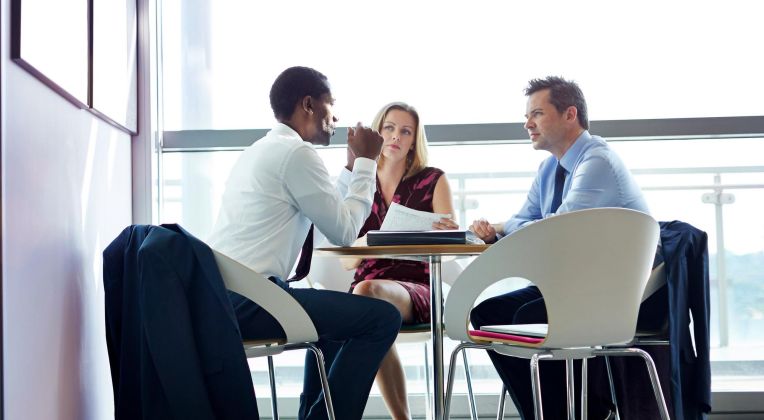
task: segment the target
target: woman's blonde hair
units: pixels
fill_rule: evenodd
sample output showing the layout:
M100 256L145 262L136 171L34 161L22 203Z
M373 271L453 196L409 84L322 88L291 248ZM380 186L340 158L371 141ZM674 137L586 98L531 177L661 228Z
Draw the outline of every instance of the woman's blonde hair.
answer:
M424 127L420 119L417 111L414 107L402 102L393 102L384 106L376 115L372 123L372 128L381 133L382 131L385 118L391 110L398 110L406 112L414 118L416 126L414 136L414 149L408 151L406 162L406 170L404 174L404 179L416 174L427 166L427 141ZM385 163L384 155L380 155L378 163L378 167L383 167Z

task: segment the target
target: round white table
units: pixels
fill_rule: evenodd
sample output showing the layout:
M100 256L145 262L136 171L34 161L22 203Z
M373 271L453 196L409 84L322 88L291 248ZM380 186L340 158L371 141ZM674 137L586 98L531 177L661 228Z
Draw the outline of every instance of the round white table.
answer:
M387 258L396 259L416 257L429 262L430 270L431 310L432 353L433 367L433 415L436 420L443 420L445 398L444 393L443 337L443 309L441 263L443 257L472 256L478 255L487 249L489 245L448 244L450 245L397 245L375 246L330 247L316 249L317 255L323 254L344 257L377 258Z

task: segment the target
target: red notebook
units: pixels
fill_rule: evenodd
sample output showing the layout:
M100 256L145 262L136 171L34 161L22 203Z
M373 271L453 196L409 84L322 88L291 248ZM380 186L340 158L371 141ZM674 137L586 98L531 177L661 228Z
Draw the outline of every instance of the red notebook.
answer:
M541 342L545 340L542 338L531 337L500 333L486 331L476 330L470 330L468 335L479 337L483 337L491 339L509 340L513 341L534 344L536 344Z

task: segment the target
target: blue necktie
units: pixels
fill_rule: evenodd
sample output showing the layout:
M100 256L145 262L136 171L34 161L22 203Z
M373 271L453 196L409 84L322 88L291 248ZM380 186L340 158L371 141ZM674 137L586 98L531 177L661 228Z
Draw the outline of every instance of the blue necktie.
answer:
M564 185L567 172L562 166L559 162L556 168L555 177L555 181L553 197L551 207L551 213L555 213L561 204Z

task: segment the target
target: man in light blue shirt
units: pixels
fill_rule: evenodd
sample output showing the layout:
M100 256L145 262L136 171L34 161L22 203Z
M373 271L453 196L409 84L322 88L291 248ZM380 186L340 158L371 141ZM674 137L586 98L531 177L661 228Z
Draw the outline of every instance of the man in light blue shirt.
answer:
M506 236L528 223L554 215L582 209L604 207L624 207L648 213L648 209L641 191L629 171L617 155L601 137L592 135L586 130L582 129L570 147L558 160L558 155L551 156L541 164L525 203L518 213L503 224L502 231ZM555 212L550 209L554 191L556 168L558 163L566 172L561 203Z
M553 155L542 162L524 204L519 212L503 223L491 224L484 220L475 221L471 229L488 244L530 223L560 213L589 208L606 207L624 207L648 213L648 208L640 189L629 171L618 156L601 137L591 135L588 131L589 125L584 97L576 84L556 77L550 77L543 80L533 80L525 92L529 97L525 125L535 150L548 150ZM565 172L565 179L561 194L563 200L554 211L552 205L558 162Z
M639 187L621 160L603 139L588 132L589 125L585 98L576 83L557 77L531 80L525 92L528 97L525 126L535 149L549 151L552 155L542 163L524 204L519 212L503 223L491 224L484 220L474 221L471 229L484 241L491 243L535 221L566 212L597 207L619 207L648 212L648 208ZM525 288L486 300L473 309L470 320L477 330L484 325L507 324L547 323L543 298L537 287L530 286ZM492 361L515 403L522 418L534 418L530 374L527 360L505 356L489 351ZM565 401L564 366L547 366L556 362L546 362L543 370L558 378L543 381L544 414L552 418L565 418L567 414ZM599 418L597 414L590 411L592 418Z

